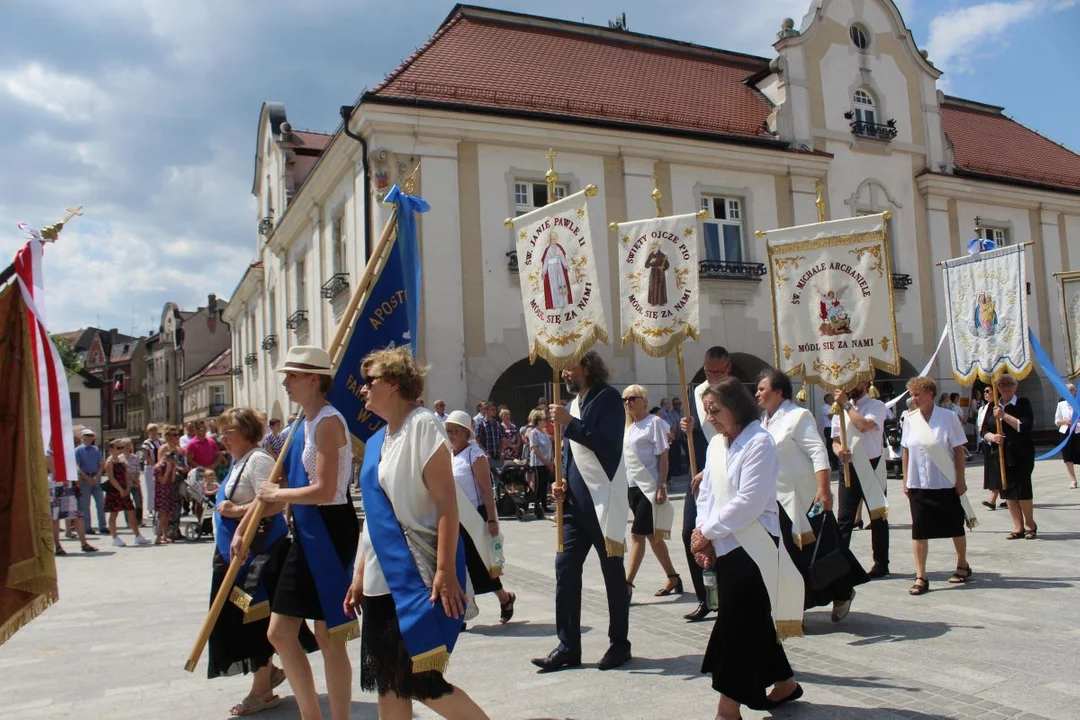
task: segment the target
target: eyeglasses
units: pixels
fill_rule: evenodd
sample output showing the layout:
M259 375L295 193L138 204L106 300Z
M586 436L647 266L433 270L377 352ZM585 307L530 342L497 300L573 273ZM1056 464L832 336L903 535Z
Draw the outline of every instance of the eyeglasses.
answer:
M361 376L361 385L370 387L374 382L374 381L382 378L382 375L375 375L371 376Z
M633 396L628 396L623 398L623 404L629 404L633 401L641 399L641 396L631 395Z

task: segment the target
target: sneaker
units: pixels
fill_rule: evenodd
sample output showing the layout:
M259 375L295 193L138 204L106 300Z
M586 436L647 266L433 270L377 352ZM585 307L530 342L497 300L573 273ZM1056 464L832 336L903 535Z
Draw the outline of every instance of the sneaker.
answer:
M142 546L149 545L152 543L147 538L141 535L137 535L135 539L135 545Z
M116 547L126 547L126 543L118 536L113 538L112 544Z

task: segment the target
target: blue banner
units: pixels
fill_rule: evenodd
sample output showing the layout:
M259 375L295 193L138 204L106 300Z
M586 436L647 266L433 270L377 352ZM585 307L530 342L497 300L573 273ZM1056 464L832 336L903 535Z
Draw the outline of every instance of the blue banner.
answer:
M415 356L418 336L421 269L416 234L415 213L427 211L430 206L421 198L407 195L394 186L386 197L397 206L397 231L385 264L363 306L359 309L352 333L340 360L328 401L345 416L351 433L361 442L365 442L384 424L382 419L366 410L361 395L363 380L360 364L371 351L409 344Z
M1069 403L1073 410L1074 421L1063 441L1054 449L1036 458L1037 461L1054 456L1063 449L1080 418L1080 391L1077 396L1069 393L1065 380L1052 364L1052 360L1040 344L1033 332L1029 328L1029 337L1035 358L1054 388L1063 399Z

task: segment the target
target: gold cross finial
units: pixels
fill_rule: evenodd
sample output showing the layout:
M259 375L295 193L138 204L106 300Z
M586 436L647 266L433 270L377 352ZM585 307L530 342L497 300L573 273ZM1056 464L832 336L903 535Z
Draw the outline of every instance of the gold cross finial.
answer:
M981 217L977 215L974 219L975 225L975 233L978 237L981 233L982 228L981 223Z
M554 150L549 148L549 150L545 157L549 160L549 168L545 174L545 181L548 186L548 205L555 201L556 186L558 179L558 175L554 169L554 159L557 154Z
M549 150L545 157L549 160L549 170L553 171L554 169L553 163L555 158L558 154L550 147Z
M74 208L66 208L67 213L65 217L62 222L66 224L69 221L76 216L82 216L83 214L82 210L83 206L79 205Z
M653 188L651 196L655 203L656 207L656 217L663 217L661 201L663 196L658 187L658 176L654 169L654 171L650 176L653 184Z

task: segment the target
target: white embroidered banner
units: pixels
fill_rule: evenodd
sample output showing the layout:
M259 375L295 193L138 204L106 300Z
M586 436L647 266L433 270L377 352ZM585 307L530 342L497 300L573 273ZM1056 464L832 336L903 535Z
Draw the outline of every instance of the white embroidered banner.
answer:
M598 281L590 231L588 205L590 191L586 190L510 220L515 234L525 323L532 362L538 356L543 357L556 370L573 366L596 341L609 342L607 323L602 301L602 289Z
M1080 271L1060 274L1058 278L1067 355L1068 366L1066 370L1066 376L1071 378L1080 375Z
M972 384L977 377L989 383L997 373L1008 372L1018 380L1027 375L1033 365L1028 333L1026 270L1023 244L979 253L943 262L946 312L955 379L966 386Z
M763 232L766 240L774 310L774 338L777 367L789 375L803 374L806 382L834 387L872 379L875 368L895 375L900 368L895 319L886 214L878 214Z
M617 224L619 255L618 265L623 345L635 342L651 357L665 356L686 339L699 340L697 227L698 221L696 214L680 215Z

